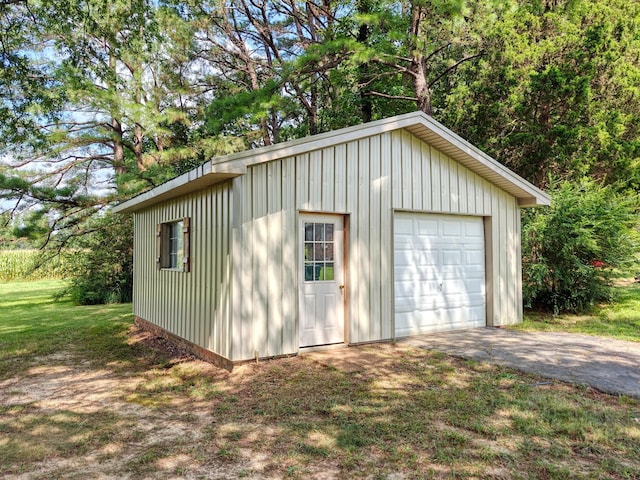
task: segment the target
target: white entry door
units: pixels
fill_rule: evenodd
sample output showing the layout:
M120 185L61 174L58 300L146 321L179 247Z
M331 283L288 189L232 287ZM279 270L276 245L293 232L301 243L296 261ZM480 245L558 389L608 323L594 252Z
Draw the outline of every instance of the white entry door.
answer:
M336 215L302 214L300 218L299 240L300 244L299 271L299 328L300 346L304 347L340 343L344 342L344 271L343 267L344 239L343 217Z
M396 213L394 223L394 273L395 307L395 333L397 337L440 331L485 326L485 255L483 219L479 217L416 213Z

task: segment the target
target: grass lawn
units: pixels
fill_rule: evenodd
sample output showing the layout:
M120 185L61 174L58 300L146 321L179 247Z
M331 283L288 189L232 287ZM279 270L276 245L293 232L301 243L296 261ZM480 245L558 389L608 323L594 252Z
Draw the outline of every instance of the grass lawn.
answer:
M575 315L566 314L555 316L550 314L534 312L525 312L524 323L509 328L526 331L559 331L611 337L623 340L640 342L640 283L631 283L627 282L616 288L617 296L616 301L612 304L595 308L591 314Z
M40 357L64 351L73 352L76 358L91 359L104 357L129 361L130 350L124 341L128 327L132 320L131 305L87 306L74 306L68 301L54 301L53 296L62 289L64 282L57 280L40 281L0 283L0 380L20 372L27 368Z
M0 478L334 478L343 479L502 478L527 479L640 478L640 400L606 395L587 388L543 381L538 377L495 366L452 358L438 353L388 344L341 349L334 355L311 354L238 367L231 373L194 359L131 327L130 306L77 307L50 299L59 282L0 284Z

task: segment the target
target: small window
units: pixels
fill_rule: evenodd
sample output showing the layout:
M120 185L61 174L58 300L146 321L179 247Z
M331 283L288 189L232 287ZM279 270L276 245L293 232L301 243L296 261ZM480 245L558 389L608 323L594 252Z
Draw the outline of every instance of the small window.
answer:
M177 270L186 272L190 270L189 245L190 223L188 218L184 218L180 220L159 224L157 230L157 248L158 252L157 261L157 265L159 269L166 269Z
M334 281L334 224L330 223L304 223L305 233L304 254L305 266L305 282L330 281Z

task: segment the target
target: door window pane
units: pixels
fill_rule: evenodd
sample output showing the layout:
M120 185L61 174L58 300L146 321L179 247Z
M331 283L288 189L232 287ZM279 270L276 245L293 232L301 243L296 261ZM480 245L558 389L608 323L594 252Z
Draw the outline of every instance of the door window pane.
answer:
M325 263L324 266L324 280L334 280L334 264L332 263Z
M313 235L314 229L314 224L312 223L305 223L305 241L313 241L314 237Z
M305 261L313 261L314 259L314 244L311 242L306 242L305 245Z
M305 281L313 281L315 280L314 269L314 264L312 263L305 263Z
M333 242L334 238L333 239L334 233L334 225L332 224L325 224L325 240L331 242Z
M304 223L305 230L304 239L305 281L334 281L334 237L335 227L333 223Z
M334 247L333 243L326 242L325 246L324 257L325 261L333 261L334 259Z

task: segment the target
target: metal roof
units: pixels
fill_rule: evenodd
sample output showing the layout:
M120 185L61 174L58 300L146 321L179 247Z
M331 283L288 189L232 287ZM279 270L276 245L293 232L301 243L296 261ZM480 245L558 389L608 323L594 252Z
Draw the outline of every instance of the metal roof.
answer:
M418 111L286 142L274 145L218 157L189 172L128 200L114 207L114 212L133 212L154 204L245 174L249 166L293 156L395 130L404 129L439 150L477 174L517 198L520 206L525 207L544 205L549 205L551 201L550 196L424 113Z

